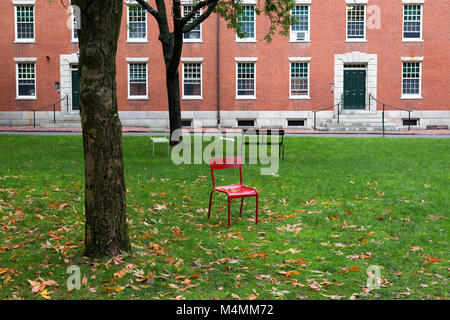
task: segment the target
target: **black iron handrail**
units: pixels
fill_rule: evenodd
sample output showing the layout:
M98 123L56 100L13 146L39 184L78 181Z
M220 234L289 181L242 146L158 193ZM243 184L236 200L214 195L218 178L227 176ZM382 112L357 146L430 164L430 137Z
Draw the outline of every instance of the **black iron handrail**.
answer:
M408 112L408 131L410 131L411 121L411 112L414 110L409 109L405 109L389 105L378 100L370 94L369 95L369 106L370 104L370 99L372 99L377 103L381 104L383 106L382 113L382 125L383 137L385 137L385 107L390 108L402 111L404 111Z
M341 99L338 103L328 107L317 110L313 110L314 114L314 124L313 129L316 130L316 113L319 112L327 110L332 108L334 109L337 105L337 123L339 123L340 119L340 107L341 103L343 106L343 96L342 94Z
M36 125L36 119L35 115L36 111L41 111L48 108L52 106L53 108L53 122L56 123L56 104L57 104L65 100L66 100L66 108L68 111L69 97L67 94L65 97L59 100L58 101L43 107L33 109L33 127L37 126Z

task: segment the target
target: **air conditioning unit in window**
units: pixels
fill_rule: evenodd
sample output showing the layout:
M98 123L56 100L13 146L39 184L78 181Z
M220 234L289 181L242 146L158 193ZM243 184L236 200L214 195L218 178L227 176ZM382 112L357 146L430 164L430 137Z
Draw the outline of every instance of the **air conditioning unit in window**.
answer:
M306 38L306 32L297 32L296 35L296 40L305 40Z

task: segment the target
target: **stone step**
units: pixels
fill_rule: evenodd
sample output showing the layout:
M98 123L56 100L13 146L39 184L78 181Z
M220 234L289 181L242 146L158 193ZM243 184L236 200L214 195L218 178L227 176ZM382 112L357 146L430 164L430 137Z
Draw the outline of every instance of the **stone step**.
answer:
M379 132L383 131L383 127L375 127L371 126L373 127L327 127L326 129L320 128L318 128L318 130L327 131L339 131L358 132L366 132L377 131ZM385 127L385 131L404 131L397 127L396 127Z
M328 127L381 127L383 126L381 122L345 122L347 123L342 122L338 123L336 122L333 122L324 124ZM398 127L398 125L394 123L385 123L385 127Z
M52 121L50 122L45 122L41 123L41 127L46 128L81 128L81 122L73 121L56 121L56 123L53 123Z
M380 118L368 118L370 119L364 118L353 118L349 119L345 118L340 118L339 121L339 123L380 123L380 124L382 123L382 119ZM333 119L329 119L331 123L337 123L337 118Z

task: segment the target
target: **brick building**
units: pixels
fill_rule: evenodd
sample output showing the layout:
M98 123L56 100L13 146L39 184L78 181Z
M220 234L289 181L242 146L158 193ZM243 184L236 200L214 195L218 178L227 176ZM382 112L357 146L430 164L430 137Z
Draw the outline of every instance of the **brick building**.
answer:
M267 19L254 13L256 0L244 0L243 28L247 38L239 38L233 30L227 29L225 21L213 15L198 28L186 34L180 69L182 100L182 117L188 126L217 126L218 115L223 126L277 126L299 128L314 127L314 114L318 128L335 128L360 126L373 129L380 125L382 104L377 104L373 98L392 106L413 110L409 116L414 126L424 128L428 125L449 125L450 41L450 0L299 0L292 13L299 19L287 38L277 34L269 44L263 39L268 29ZM32 125L35 118L37 125L50 126L54 116L52 104L67 96L66 100L55 105L57 125L79 125L78 47L77 32L73 27L73 17L59 1L37 0L0 0L0 125ZM164 66L157 25L152 15L134 8L132 0L124 0L124 11L117 57L117 89L119 113L124 126L144 126L156 122L168 122L167 102L164 77ZM388 127L398 129L408 123L408 112L387 108L385 115ZM183 12L190 10L189 2L183 2ZM313 112L331 106L327 111ZM336 124L339 111L340 124Z

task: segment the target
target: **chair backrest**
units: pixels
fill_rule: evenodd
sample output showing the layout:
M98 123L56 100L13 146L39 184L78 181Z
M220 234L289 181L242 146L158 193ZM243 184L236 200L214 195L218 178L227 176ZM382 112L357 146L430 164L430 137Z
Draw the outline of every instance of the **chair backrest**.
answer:
M149 128L150 134L155 133L161 133L165 135L163 136L167 136L168 134L168 129L167 125L156 124L152 124L148 126L150 127Z
M213 187L215 187L214 170L231 169L235 168L239 168L240 176L240 182L241 186L243 184L242 177L242 157L230 157L228 158L211 158L210 161L211 174L212 176Z
M264 136L269 137L267 136L273 137L271 136L279 137L281 138L280 142L282 143L284 139L285 134L285 130L281 129L248 129L242 131L242 135L243 135L245 140L246 135L247 136L257 136L258 138Z

